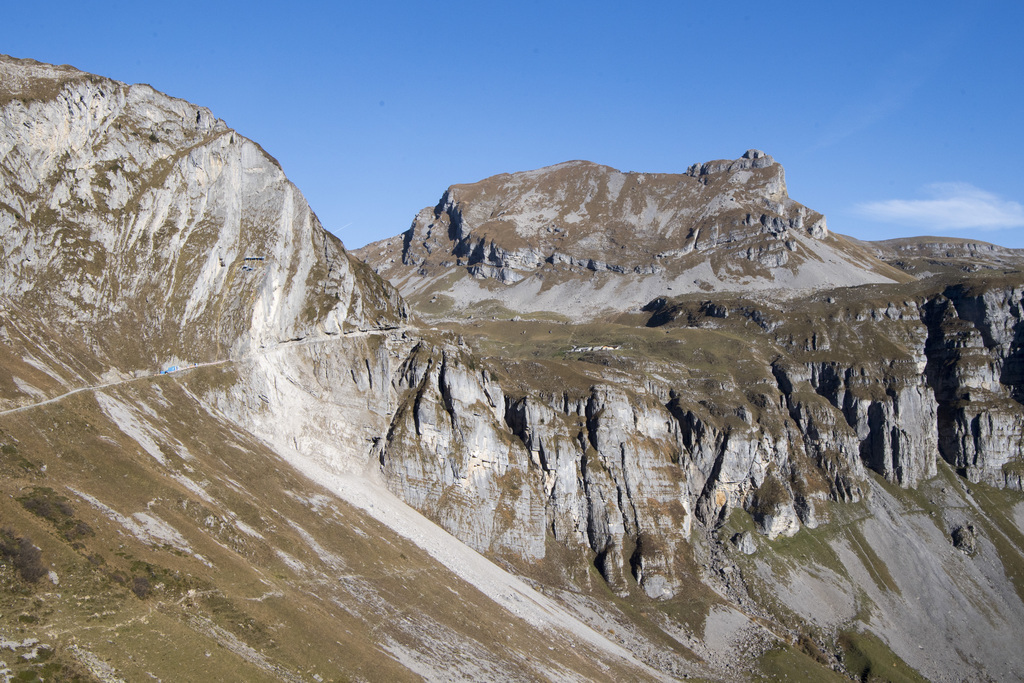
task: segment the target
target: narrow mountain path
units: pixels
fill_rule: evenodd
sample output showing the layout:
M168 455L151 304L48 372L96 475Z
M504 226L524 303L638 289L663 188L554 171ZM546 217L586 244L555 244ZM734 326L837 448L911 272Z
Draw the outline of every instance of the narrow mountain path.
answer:
M472 585L514 615L536 628L548 631L555 638L568 644L577 643L614 657L633 669L638 679L668 680L665 674L648 666L627 649L583 622L557 602L537 591L520 578L500 567L428 519L394 495L370 474L337 474L324 469L298 452L278 444L268 444L296 469L424 550L455 574ZM197 368L222 365L290 347L384 334L399 334L407 328L398 327L389 329L355 330L338 335L313 337L282 342L235 359L224 359L196 364L171 373L175 375ZM46 400L0 412L0 417L56 403L73 395L154 379L157 372L110 382L77 388Z
M177 374L197 368L214 366L230 363L256 355L262 355L293 346L327 342L355 337L362 337L392 333L401 333L408 329L405 325L385 328L364 330L358 329L344 332L339 335L321 336L312 336L300 339L285 341L242 356L237 359L222 359L200 363L181 368L169 374ZM5 410L0 411L0 416L17 413L55 403L76 394L89 391L95 391L158 377L161 373L149 373L101 384L83 386L45 400Z
M40 407L58 402L73 395L89 391L95 391L159 377L160 373L150 373L103 384L83 386L65 393L36 403L24 405L16 408L0 411L0 416L12 414ZM185 372L195 368L219 365L232 362L226 359L195 364L176 371L174 373Z

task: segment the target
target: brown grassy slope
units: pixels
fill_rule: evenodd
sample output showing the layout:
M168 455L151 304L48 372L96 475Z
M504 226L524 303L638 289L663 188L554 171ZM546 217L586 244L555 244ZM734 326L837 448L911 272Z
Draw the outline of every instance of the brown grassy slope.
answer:
M548 650L549 637L510 616L471 586L455 578L422 551L301 476L262 445L204 410L182 384L220 383L231 369L204 367L187 376L154 378L93 395L86 392L45 407L0 417L0 438L3 442L0 506L4 526L41 548L43 566L55 573L59 586L45 578L29 584L8 563L0 572L0 628L7 637L37 638L60 656L70 669L97 657L128 681L153 676L190 681L242 676L248 680L347 679L400 680L415 678L406 667L473 677L531 677L563 668L596 680L636 674L592 662L585 648ZM59 501L71 514L40 515L38 501L27 506L18 499ZM68 535L81 522L88 531Z

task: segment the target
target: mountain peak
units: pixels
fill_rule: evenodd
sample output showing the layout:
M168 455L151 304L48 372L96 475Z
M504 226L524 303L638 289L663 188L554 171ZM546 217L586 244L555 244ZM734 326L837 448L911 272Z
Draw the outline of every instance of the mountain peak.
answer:
M475 279L493 279L517 291L499 290L498 298L512 309L544 310L585 316L606 308L631 309L666 291L786 290L894 281L906 278L854 242L829 234L824 216L788 197L783 166L763 151L751 148L738 158L690 165L685 173L624 172L588 161L573 161L524 172L500 174L475 183L451 185L435 207L422 210L402 238L375 243L357 251L390 280L405 283L403 293L435 290L423 280L449 281L452 273ZM617 286L606 290L604 280L592 282L600 296L546 299L537 295L557 285L577 286L596 277L615 277ZM471 293L472 286L463 283L465 303L496 297L490 285Z
M687 170L687 175L694 177L725 172L733 172L757 168L766 168L776 165L774 158L759 149L748 149L738 160L721 160L711 161L701 164L693 164ZM781 172L781 164L778 168Z

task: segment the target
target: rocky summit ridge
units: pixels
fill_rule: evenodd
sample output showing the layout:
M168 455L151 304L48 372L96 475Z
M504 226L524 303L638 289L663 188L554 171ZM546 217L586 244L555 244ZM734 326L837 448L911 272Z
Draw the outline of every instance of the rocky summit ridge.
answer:
M660 292L785 291L907 280L906 275L888 265L854 241L829 232L824 216L788 198L783 167L763 151L749 150L739 159L694 164L682 174L625 173L585 161L574 161L532 171L494 176L474 184L450 186L436 206L421 211L405 234L362 247L357 252L413 301L426 301L435 296L447 296L456 311L482 299L494 299L511 309L525 311L549 310L578 318L641 306ZM505 287L493 287L487 280L499 281Z
M0 494L0 645L2 674L108 680L671 680L693 677L714 680L1016 680L1024 674L1018 635L1024 625L1024 260L1020 252L969 241L932 238L865 243L830 232L822 215L788 198L782 166L763 152L692 166L683 174L626 173L580 161L453 186L402 235L358 250L391 285L329 235L272 157L200 106L75 70L0 56Z

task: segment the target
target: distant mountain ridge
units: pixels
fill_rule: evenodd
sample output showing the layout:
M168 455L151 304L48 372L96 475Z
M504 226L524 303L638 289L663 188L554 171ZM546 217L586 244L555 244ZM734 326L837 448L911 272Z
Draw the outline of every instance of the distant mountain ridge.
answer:
M926 236L863 243L881 259L917 277L922 277L933 274L1024 268L1024 249L1008 248L973 239Z

